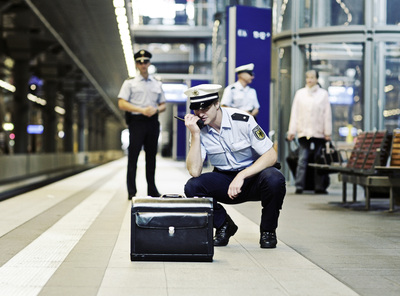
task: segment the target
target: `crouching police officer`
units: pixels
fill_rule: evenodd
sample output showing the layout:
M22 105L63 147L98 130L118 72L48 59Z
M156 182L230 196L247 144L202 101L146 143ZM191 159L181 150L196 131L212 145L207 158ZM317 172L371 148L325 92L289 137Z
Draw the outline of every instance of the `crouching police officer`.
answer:
M222 87L216 84L204 84L190 88L184 93L190 98L190 108L195 114L185 114L185 124L191 134L191 144L186 161L187 169L193 178L189 179L185 186L185 196L195 196L212 197L214 201L214 226L216 230L214 238L214 246L226 246L231 236L236 233L238 226L234 223L220 203L235 204L251 201L261 201L262 211L260 230L260 248L275 248L277 243L276 231L279 215L286 192L285 178L276 166L277 156L272 143L252 116L245 112L238 109L221 107L219 100L219 93ZM213 172L201 173L206 155L214 168ZM206 125L200 129L197 123L199 119Z

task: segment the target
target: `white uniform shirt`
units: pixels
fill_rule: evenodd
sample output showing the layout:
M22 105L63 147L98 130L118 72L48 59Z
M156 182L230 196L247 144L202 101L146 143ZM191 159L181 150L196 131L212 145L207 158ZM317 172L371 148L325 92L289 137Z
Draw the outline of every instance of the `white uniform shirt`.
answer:
M139 74L139 75L132 79L125 80L119 92L118 97L127 101L133 104L138 107L144 108L149 106L158 107L158 105L166 101L164 93L162 87L162 83L150 75L147 80ZM131 112L134 114L141 114L139 113Z
M238 81L230 85L225 88L221 101L221 105L237 108L241 110L247 111L251 111L254 109L259 109L260 107L255 89L248 86L244 88L242 84Z
M318 138L322 138L332 135L332 118L331 109L328 92L317 85L311 88L306 87L299 89L295 95L292 106L288 134L297 134L298 138L305 137L309 138L313 137Z
M243 111L233 108L226 108L222 107L222 121L219 133L210 126L205 126L201 131L201 152L203 161L207 155L212 165L220 170L233 171L241 170L249 166L263 154L272 148L273 144L252 116Z

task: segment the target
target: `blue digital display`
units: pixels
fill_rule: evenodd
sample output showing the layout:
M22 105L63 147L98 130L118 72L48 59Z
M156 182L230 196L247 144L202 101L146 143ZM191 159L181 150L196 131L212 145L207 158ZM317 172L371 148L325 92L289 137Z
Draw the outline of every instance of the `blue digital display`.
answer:
M187 98L187 97L184 93L188 88L189 87L185 84L179 83L163 83L162 87L164 92L165 96L167 102L176 103L186 102Z
M354 98L354 90L352 87L338 86L329 86L328 89L329 99L331 104L334 104L349 105L353 104Z
M27 133L30 134L42 134L44 130L44 129L43 125L28 125L27 128Z

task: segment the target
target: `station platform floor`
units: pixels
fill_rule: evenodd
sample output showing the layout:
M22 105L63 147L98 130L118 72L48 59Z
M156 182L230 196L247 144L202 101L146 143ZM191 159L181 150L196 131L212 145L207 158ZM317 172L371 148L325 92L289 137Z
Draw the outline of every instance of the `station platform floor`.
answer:
M256 295L280 296L331 295L349 296L356 295L400 295L400 215L399 208L389 214L389 199L372 200L371 211L364 210L363 191L358 189L358 202L341 204L341 185L333 180L327 195L316 195L312 192L295 195L293 186L287 185L287 191L277 230L278 244L276 249L260 249L259 244L259 223L261 207L259 201L226 207L228 212L240 229L226 247L215 247L214 262L130 262L130 217L131 203L127 198L125 179L127 158L117 160L37 189L0 202L0 295L120 295L158 296L217 295L221 296ZM184 162L158 157L156 178L159 191L163 193L183 193L183 187L189 177ZM146 196L146 185L144 174L144 157L140 155L138 173L138 196Z

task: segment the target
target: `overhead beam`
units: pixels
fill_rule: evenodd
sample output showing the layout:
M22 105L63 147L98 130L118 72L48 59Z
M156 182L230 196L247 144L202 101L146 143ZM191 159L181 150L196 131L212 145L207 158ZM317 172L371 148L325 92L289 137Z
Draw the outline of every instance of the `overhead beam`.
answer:
M103 99L110 110L116 117L121 123L121 124L125 126L125 121L120 111L94 77L80 60L74 53L63 39L53 27L47 20L39 10L32 2L31 0L24 0L26 3L44 25L56 39L66 52L80 69L84 74Z

